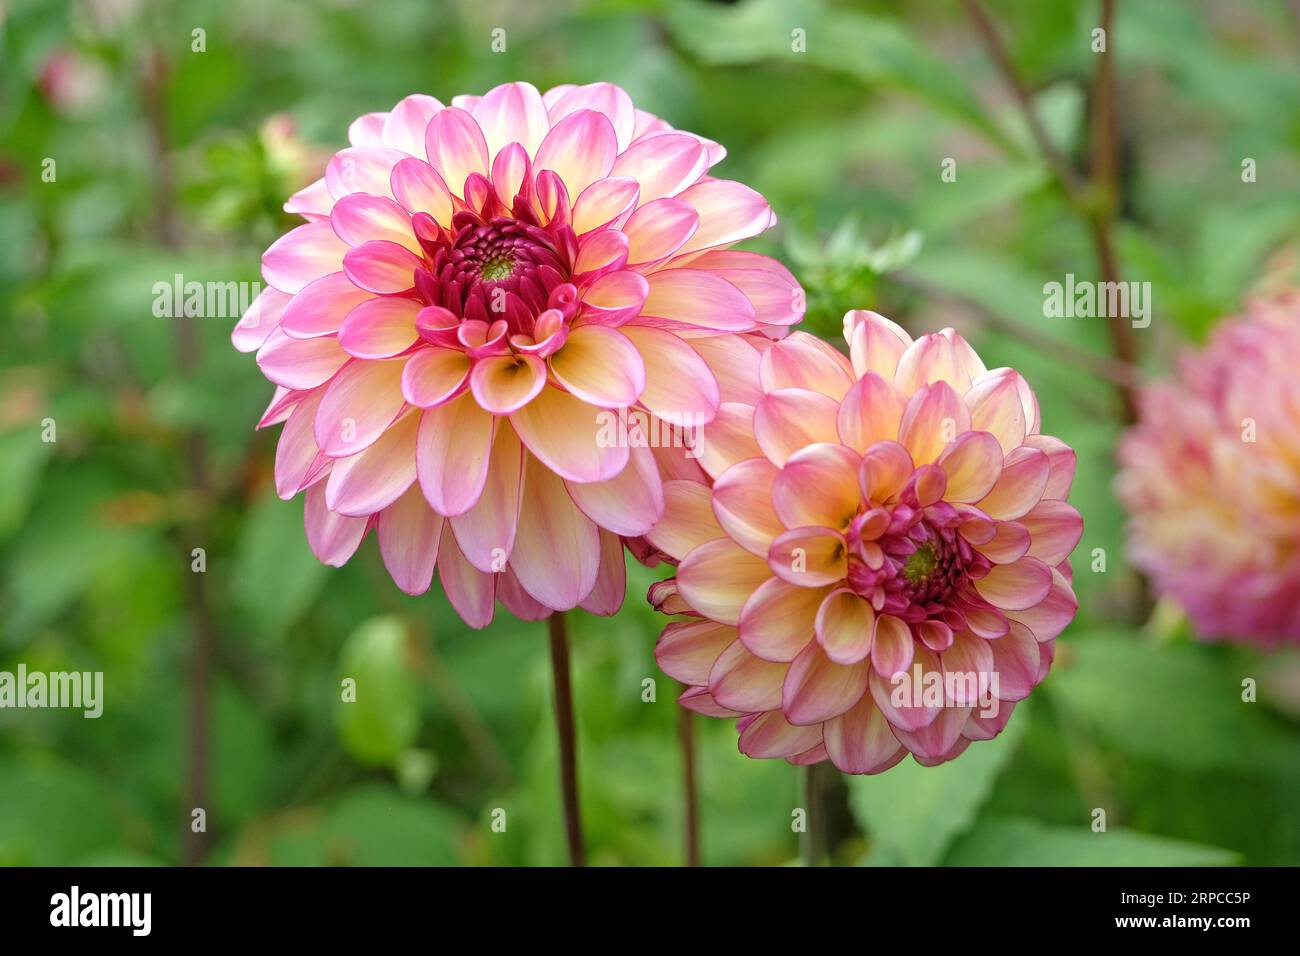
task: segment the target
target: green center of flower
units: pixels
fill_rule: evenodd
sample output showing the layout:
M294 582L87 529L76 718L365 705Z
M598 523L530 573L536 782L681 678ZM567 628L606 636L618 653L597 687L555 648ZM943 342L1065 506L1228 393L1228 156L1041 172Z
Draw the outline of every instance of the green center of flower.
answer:
M500 254L487 259L480 268L480 275L483 281L496 281L508 278L513 274L514 266L514 258L506 254Z
M922 544L908 558L902 569L904 575L909 582L915 585L925 582L936 569L938 561L936 550L929 544Z

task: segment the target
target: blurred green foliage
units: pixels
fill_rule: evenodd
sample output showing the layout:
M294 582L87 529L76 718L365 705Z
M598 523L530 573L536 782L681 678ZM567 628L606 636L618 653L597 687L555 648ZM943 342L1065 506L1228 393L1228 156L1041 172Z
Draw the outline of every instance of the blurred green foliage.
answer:
M390 586L371 542L341 571L318 565L301 534L301 503L281 503L268 480L275 436L251 430L271 392L251 361L229 347L230 319L198 319L195 363L180 360L175 322L152 315L154 282L257 280L260 252L291 223L279 205L343 144L348 121L417 90L448 98L519 78L540 86L607 79L627 88L639 106L727 145L721 173L764 191L783 223L752 246L785 259L808 289L808 328L835 340L846 308L873 307L920 333L957 325L992 365L1016 365L1038 389L1045 426L1080 451L1074 500L1087 521L1074 576L1083 610L1060 641L1056 669L1001 737L936 770L907 763L881 777L852 780L833 797L849 808L832 837L837 863L1295 864L1300 861L1300 732L1294 658L1198 644L1183 627L1134 622L1137 583L1123 560L1123 520L1110 490L1120 418L1112 386L1077 365L1074 350L1108 350L1100 320L1042 318L1042 284L1096 273L1091 246L969 24L946 2L575 0L567 2L0 0L0 668L104 670L105 714L0 710L0 864L173 863L183 859L196 621L191 550L205 549L206 620L212 625L209 861L263 864L558 864L564 857L544 626L501 617L482 634L464 628L440 594L408 599ZM1110 40L1120 75L1119 255L1127 277L1153 283L1156 321L1136 335L1151 373L1254 289L1293 280L1300 251L1300 32L1286 2L1123 2ZM683 856L675 687L652 662L659 619L640 598L657 573L634 567L622 614L574 621L581 785L588 840L595 864L678 864ZM780 864L796 856L797 770L740 757L728 722L696 719L705 863ZM990 5L1047 130L1070 164L1085 165L1096 3L1008 0ZM1259 680L1260 703L1242 703L1242 679ZM356 680L356 704L341 703L343 679ZM1094 808L1107 810L1107 833L1092 833ZM506 51L490 50L495 27L506 29ZM193 470L194 436L203 440L203 468Z

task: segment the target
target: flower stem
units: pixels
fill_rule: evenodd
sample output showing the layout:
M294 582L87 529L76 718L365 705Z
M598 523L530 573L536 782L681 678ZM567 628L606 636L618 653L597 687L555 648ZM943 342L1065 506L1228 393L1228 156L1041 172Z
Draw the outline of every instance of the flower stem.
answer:
M685 832L685 848L686 866L697 868L700 864L699 824L695 758L693 712L686 708L678 706L678 725L679 739L683 760L683 789Z
M803 778L804 789L803 800L807 814L805 831L803 835L802 850L804 865L811 867L824 865L826 856L826 816L824 763L821 762L805 766Z
M585 865L585 850L581 823L577 782L576 737L574 724L568 638L565 618L563 612L554 612L548 620L557 733L559 742L561 786L570 865L577 867Z

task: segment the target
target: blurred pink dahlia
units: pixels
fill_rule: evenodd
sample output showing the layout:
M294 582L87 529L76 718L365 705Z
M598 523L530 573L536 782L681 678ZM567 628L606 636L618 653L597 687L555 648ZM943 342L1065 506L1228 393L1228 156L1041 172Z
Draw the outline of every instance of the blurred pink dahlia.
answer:
M1234 639L1266 646L1300 642L1300 435L1295 424L1300 413L1300 290L1250 302L1244 315L1219 324L1205 348L1183 354L1174 378L1148 387L1141 396L1140 419L1120 443L1117 490L1130 515L1128 541L1131 559L1151 578L1156 591L1177 601L1187 612L1198 632L1207 639Z
M624 571L620 537L644 534L663 512L661 478L636 424L711 421L721 398L709 361L734 347L739 333L762 331L777 337L802 314L801 293L790 273L770 258L727 248L770 227L776 220L764 198L742 184L706 175L726 151L634 107L626 92L607 83L558 87L542 95L528 83L512 83L444 105L429 95L409 95L388 112L363 115L350 127L351 146L332 156L324 177L293 196L284 208L308 220L275 242L262 257L266 289L233 332L236 348L256 352L260 369L279 388L261 424L284 422L276 457L276 484L285 499L305 489L307 538L319 559L337 567L347 561L371 527L394 582L410 594L427 590L436 567L449 599L468 624L486 626L498 598L512 613L531 619L576 606L611 614L623 599ZM613 414L631 408L631 425L610 429Z
M679 563L676 578L652 586L650 600L664 612L691 616L664 629L655 650L662 669L689 686L680 703L703 714L739 718L739 750L753 757L776 757L803 764L829 759L844 773L877 773L892 767L909 751L924 766L946 761L1002 730L1013 709L1048 673L1057 636L1077 612L1068 557L1083 532L1080 514L1066 502L1076 455L1060 440L1040 434L1038 402L1024 378L1008 367L988 371L967 342L950 329L913 341L901 327L873 313L855 310L844 318L851 359L817 338L798 332L766 349L760 363L761 392L752 404L724 402L705 434L701 463L711 482L680 479L665 482L666 516L647 536L652 545Z

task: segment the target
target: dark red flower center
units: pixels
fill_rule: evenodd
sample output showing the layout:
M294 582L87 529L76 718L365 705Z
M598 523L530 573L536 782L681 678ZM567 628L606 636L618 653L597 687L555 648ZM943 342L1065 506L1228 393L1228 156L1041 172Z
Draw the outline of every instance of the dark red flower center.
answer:
M988 559L978 552L957 532L963 518L950 504L939 502L920 508L910 487L892 508L870 505L850 523L847 536L849 550L847 580L850 587L872 602L874 608L914 624L931 618L948 619L954 628L963 623L958 614L959 597L968 582L984 576L990 567Z

